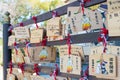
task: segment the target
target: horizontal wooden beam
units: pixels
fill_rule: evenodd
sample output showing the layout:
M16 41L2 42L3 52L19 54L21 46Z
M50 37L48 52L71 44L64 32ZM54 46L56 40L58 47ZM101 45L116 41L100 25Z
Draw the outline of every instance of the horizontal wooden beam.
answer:
M63 15L67 14L67 8L71 6L79 6L80 4L80 2L78 1L74 1L76 2L73 2L69 4L63 6L56 9L54 10L57 11L58 15L62 16ZM37 23L40 22L47 20L51 18L52 18L52 12L50 11L48 12L47 12L43 14L37 16ZM86 3L85 6L86 7L87 7L101 3L106 2L106 0L91 0L91 1ZM34 24L34 21L31 19L29 19L27 20L23 22L22 22L24 26L31 25L29 24ZM14 27L19 27L19 24L15 24L17 25L14 25Z
M87 2L85 5L85 7L88 7L99 4L107 1L108 0L90 0L90 2Z
M75 35L71 35L71 41L72 43L70 44L86 43L90 43L99 42L97 40L100 35L100 33L99 32L95 32L93 33L79 34ZM51 46L60 45L65 45L66 44L66 40L58 40L56 41L49 41L47 42L47 46ZM120 36L116 36L118 37L109 37L108 41L120 41ZM30 45L32 47L41 46L41 43L34 43ZM18 44L17 46L18 48L22 48L26 46L25 44ZM13 49L14 47L13 46L9 46L9 49Z

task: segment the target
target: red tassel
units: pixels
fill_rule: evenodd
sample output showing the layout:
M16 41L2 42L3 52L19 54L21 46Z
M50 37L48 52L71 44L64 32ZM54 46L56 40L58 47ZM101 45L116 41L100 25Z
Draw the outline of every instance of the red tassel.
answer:
M12 30L10 30L11 35L12 34Z
M68 48L68 53L70 56L71 52L71 47L70 38L70 34L68 34L67 42Z
M105 37L108 33L108 30L105 28L100 29L102 30L101 33L105 34Z
M23 27L23 23L18 24L22 27Z
M38 30L39 26L37 24L37 17L33 16L32 19L33 19L35 24L36 24L36 27Z
M84 0L85 3L88 2L92 1L90 0Z
M24 73L24 63L19 63L18 66L21 70L23 75Z
M41 44L42 46L46 46L47 42L47 36L42 40Z
M90 2L92 0L83 0L81 4L80 2L81 5L80 5L82 8L82 12L84 16L84 7L86 3L86 2Z
M18 45L16 44L18 43L14 42L14 46Z
M37 75L39 75L39 74L40 68L39 70L38 64L34 64L34 70Z
M35 21L37 21L37 18L34 16L31 18Z
M12 74L12 60L11 60L9 65L10 69L10 74Z
M70 56L71 52L71 45L69 43L68 48L68 53Z
M59 68L57 64L55 64L56 70L55 68L56 74L55 72L56 76L57 76L59 72Z
M98 42L102 42L104 40L100 37L98 37Z
M85 3L81 4L83 16L84 14L84 4Z

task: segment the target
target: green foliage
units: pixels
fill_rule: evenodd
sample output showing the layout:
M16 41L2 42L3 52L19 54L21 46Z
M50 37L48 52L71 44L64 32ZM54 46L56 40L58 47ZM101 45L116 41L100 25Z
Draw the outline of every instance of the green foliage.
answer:
M14 9L11 9L10 7L11 11L10 13L12 13L11 16L11 20L12 22L10 23L14 24L19 23L23 21L26 21L27 19L32 17L33 16L39 15L42 11L43 14L43 11L46 12L50 10L51 9L49 8L54 9L58 6L64 3L63 2L62 0L52 0L51 2L48 0L44 1L38 0L15 0L14 3L10 3L10 1L7 2L3 0L0 0L4 3L10 5L15 4L13 5ZM9 9L9 5L8 8ZM2 22L1 20L0 22Z

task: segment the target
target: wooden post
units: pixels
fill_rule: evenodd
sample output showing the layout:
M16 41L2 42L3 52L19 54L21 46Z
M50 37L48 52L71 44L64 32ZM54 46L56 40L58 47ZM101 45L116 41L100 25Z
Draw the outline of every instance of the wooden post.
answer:
M9 50L8 45L8 38L9 34L8 29L10 25L10 19L9 14L10 16L9 12L6 12L4 18L3 31L3 77L4 79L2 80L6 80L7 74L7 72L8 64L11 59L11 53L10 55L11 50Z

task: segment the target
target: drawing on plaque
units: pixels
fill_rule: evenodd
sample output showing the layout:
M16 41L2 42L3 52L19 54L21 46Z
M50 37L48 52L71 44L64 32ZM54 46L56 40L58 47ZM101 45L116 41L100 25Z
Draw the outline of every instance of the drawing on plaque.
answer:
M47 59L48 55L48 53L46 49L44 48L40 51L39 58L40 56L40 60L43 60Z
M73 63L70 57L68 57L67 66L67 71L68 73L72 72L73 68L72 64L73 66Z
M102 56L101 55L101 59L97 61L96 73L99 74L108 74L108 72L106 68L106 66L107 62L105 61L104 60Z
M82 20L82 28L83 30L87 30L91 28L90 19L85 15L83 15Z

